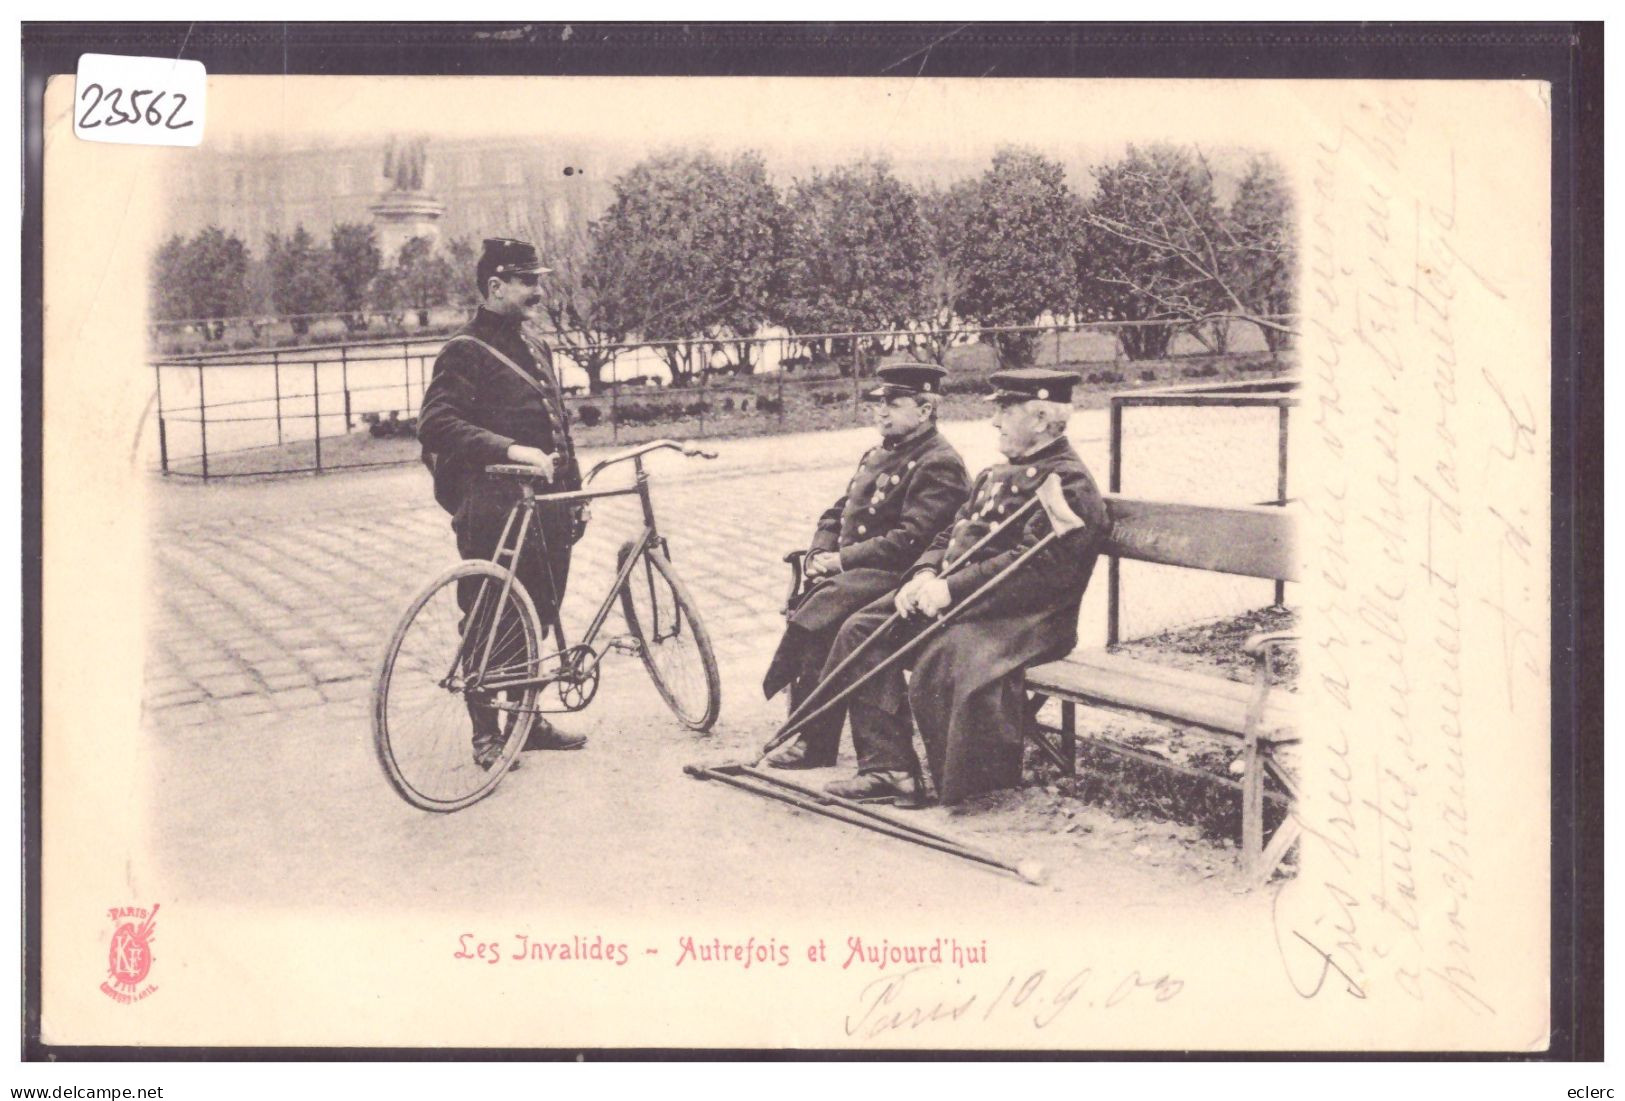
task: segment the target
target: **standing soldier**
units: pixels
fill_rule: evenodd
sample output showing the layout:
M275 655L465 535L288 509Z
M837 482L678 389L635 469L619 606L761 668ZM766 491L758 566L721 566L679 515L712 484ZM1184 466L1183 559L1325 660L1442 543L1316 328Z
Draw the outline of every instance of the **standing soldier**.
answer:
M437 359L423 402L418 432L433 473L435 498L451 515L459 553L465 558L491 558L497 550L508 512L521 494L517 484L485 475L487 465L514 463L552 470L554 490L578 489L581 481L550 350L524 333L523 324L534 319L541 301L538 277L546 272L533 245L512 239L486 239L475 271L483 301L470 323L448 340ZM574 509L554 506L540 511L545 553L530 540L514 570L544 624L550 622L565 590L578 523ZM505 739L496 710L469 697L474 759L487 769L500 755ZM538 714L524 749L579 749L587 739L562 733ZM466 617L478 592L480 578L463 582L457 598Z
M1028 712L1022 677L1026 667L1064 656L1074 648L1080 603L1107 528L1106 509L1092 477L1065 436L1075 375L1043 369L1001 371L993 376L999 446L1007 461L979 474L966 505L906 573L902 587L848 617L827 658L831 670L896 610L905 616L898 643L959 602L1046 535L1050 526L1042 509L991 541L948 578L938 577L944 560L956 559L1025 502L1051 473L1059 476L1066 502L1085 524L1032 559L915 654L909 681L899 666L872 679L848 701L860 773L853 779L829 784L825 790L846 798L895 802L900 807L924 806L924 794L912 741L912 719L919 727L937 793L944 804L1019 783Z
M815 685L837 631L851 613L897 587L903 569L919 556L967 498L969 477L960 455L936 429L936 412L945 371L939 366L909 362L882 365L877 372L883 384L868 394L883 442L866 453L844 495L822 514L805 561L805 575L813 586L795 607L762 686L769 698L788 686L792 713ZM801 734L800 740L768 761L771 767L793 769L826 767L835 764L844 713L839 707Z

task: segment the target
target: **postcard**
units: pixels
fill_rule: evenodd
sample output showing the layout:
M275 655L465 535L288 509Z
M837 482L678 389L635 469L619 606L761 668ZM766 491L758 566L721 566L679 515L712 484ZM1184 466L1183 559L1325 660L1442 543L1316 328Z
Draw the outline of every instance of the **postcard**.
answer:
M1544 1051L1548 1043L1551 972L1551 99L1539 81L244 76L209 74L196 146L95 142L88 124L160 127L179 105L53 77L45 95L41 1035L45 1044L523 1049ZM858 649L863 682L839 699L824 675Z

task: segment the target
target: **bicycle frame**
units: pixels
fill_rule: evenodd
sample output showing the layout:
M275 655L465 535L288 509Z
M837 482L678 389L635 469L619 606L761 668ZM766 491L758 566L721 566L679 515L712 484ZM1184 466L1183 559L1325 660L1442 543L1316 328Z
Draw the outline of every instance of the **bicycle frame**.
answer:
M537 510L545 505L586 503L593 500L636 495L640 502L644 523L617 574L577 645L591 648L634 569L651 546L667 547L659 533L648 488L649 477L643 466L643 456L660 447L654 446L596 465L584 479L589 482L607 466L619 461L633 461L636 475L632 486L603 490L579 490L539 495L530 481L521 481L521 497L509 512L492 561L507 566L508 574L496 598L498 607L504 607L517 578L515 569L533 528L545 561L547 539ZM538 664L560 661L560 671L533 676L486 678L496 638L495 628L469 633L443 683L452 684L470 643L482 646L478 667L464 682L464 690L491 693L534 686L547 687L564 675L563 659L573 648L566 639L558 605L554 606L549 624L559 647L556 652L541 657ZM477 624L492 582L483 583L465 622ZM654 637L659 637L659 623L653 625Z

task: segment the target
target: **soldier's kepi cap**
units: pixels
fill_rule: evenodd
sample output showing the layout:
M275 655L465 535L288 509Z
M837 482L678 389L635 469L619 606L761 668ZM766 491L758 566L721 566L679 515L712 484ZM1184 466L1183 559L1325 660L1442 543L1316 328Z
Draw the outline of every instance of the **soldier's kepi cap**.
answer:
M898 396L925 394L940 394L947 371L938 365L907 360L883 363L875 372L882 385L867 392L865 396L868 401L881 401Z
M491 238L483 240L483 252L479 267L491 275L502 276L525 274L543 274L552 270L542 265L536 248L530 243L514 239L500 238Z
M1023 368L996 372L990 377L995 389L985 400L1006 404L1037 400L1065 403L1071 403L1073 387L1080 381L1080 376L1074 373L1042 368Z

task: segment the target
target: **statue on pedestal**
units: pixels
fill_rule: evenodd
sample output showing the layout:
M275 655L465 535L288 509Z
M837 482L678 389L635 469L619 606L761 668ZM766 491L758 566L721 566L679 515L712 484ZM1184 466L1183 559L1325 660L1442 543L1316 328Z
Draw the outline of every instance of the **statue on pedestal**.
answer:
M438 222L445 209L444 205L425 191L427 138L420 136L390 136L385 147L382 174L386 182L385 188L370 207L380 249L387 264L393 262L406 242L414 238L439 239Z
M386 146L383 175L391 181L390 191L403 192L419 192L423 190L427 139L420 136L401 138L391 136Z

